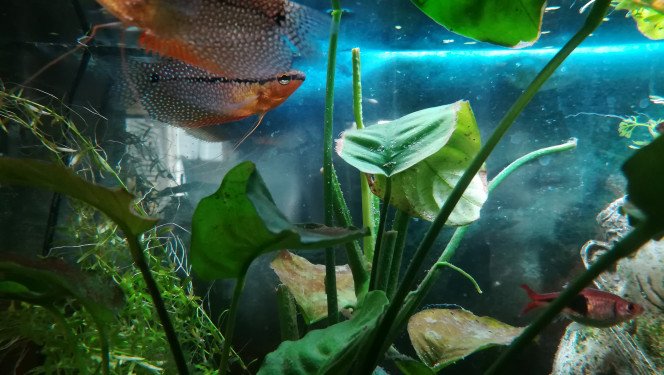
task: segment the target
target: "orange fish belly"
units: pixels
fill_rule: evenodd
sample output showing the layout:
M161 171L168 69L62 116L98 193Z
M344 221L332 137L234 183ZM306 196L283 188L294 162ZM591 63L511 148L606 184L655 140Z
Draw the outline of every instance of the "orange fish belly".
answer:
M230 79L213 75L203 70L172 59L166 59L158 63L131 62L129 67L128 90L140 103L152 118L175 126L193 128L235 121L257 114L263 114L279 106L301 85L305 78L304 73L296 70L289 70L271 77L262 79Z

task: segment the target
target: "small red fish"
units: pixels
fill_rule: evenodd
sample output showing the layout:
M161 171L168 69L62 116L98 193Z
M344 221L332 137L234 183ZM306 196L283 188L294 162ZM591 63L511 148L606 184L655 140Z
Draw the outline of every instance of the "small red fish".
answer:
M613 294L595 289L585 288L561 311L570 319L582 324L589 326L603 328L609 327L636 318L645 311L643 307L637 304L633 303ZM526 290L531 300L521 313L522 315L534 308L547 305L557 297L560 293L552 293L538 294L531 290L525 283L520 286Z
M291 67L293 58L299 53L310 54L314 49L314 39L322 34L322 27L326 23L324 15L312 9L287 0L96 0L107 10L122 21L124 27L135 26L142 30L139 40L140 45L163 56L171 57L206 70L216 75L227 77L267 77L287 70Z

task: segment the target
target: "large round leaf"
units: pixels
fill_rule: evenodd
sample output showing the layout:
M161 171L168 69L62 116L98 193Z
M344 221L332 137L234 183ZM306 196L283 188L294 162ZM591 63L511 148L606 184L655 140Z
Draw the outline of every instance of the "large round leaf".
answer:
M361 305L355 312L352 319L321 329L309 331L302 339L295 341L283 341L275 351L267 355L257 375L270 375L274 374L287 375L342 374L348 374L363 344L371 337L378 320L388 302L386 295L383 291L372 291L367 294Z
M224 178L219 189L213 194L201 200L196 208L192 221L192 239L190 257L193 270L204 280L211 280L238 277L251 261L262 254L281 249L314 249L332 246L368 235L366 231L353 228L335 228L314 224L291 224L277 207L274 202L254 164L250 162L244 162L231 169Z
M481 146L480 136L474 116L468 102L457 102L455 117L455 129L444 146L429 156L405 170L392 176L392 190L390 204L414 217L432 221ZM467 225L479 218L480 210L487 197L486 169L482 168L472 181L446 223L455 226ZM385 177L377 174L372 189L375 194L380 197L384 197Z
M380 124L361 129L345 131L340 139L336 140L336 152L347 162L365 173L380 174L391 176L412 166L438 151L446 144L453 132L458 121L460 112L466 107L470 110L469 104L463 100L452 104L420 110L385 124Z
M539 37L543 12L547 0L411 0L416 6L432 19L455 33L478 40L500 45L520 48L532 45Z

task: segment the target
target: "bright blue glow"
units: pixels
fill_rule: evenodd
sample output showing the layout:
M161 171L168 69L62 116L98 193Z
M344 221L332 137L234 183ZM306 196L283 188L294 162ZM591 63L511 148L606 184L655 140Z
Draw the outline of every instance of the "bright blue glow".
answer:
M542 56L551 56L557 52L560 48L548 47L534 49L499 49L455 50L428 50L394 51L362 50L362 56L371 56L371 58L385 59L401 57L401 58L444 57L471 57L475 58L488 57L495 57ZM661 43L643 43L641 44L628 44L622 45L600 46L579 47L572 53L576 55L593 54L612 54L616 53L621 54L656 52L664 51L664 48Z

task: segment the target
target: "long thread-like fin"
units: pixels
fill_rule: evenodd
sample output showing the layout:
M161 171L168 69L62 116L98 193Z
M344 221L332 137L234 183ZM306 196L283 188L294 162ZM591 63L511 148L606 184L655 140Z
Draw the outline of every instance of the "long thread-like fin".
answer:
M256 123L250 131L238 142L236 144L233 149L234 152L240 145L243 142L255 131L260 124L266 112L261 112L256 122Z
M89 35L82 37L78 39L78 46L66 52L50 62L26 79L22 84L24 86L28 85L32 81L39 76L44 72L68 56L82 48L87 47L86 43L93 39L98 29L106 27L110 27L115 26L122 25L122 22L113 22L99 25L95 25L92 29Z

